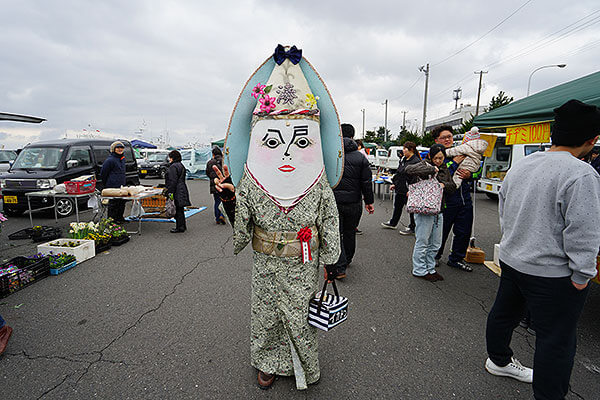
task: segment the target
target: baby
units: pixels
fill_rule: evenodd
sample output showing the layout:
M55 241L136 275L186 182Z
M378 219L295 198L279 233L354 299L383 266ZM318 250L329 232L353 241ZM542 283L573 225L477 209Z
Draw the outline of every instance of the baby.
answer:
M461 155L467 157L460 163L459 168L473 173L479 170L482 157L487 148L488 144L486 141L480 138L478 127L473 127L470 131L465 133L463 140L461 145L452 148L446 149L446 155L450 158ZM455 173L453 177L453 180L457 187L461 186L462 180L459 175Z

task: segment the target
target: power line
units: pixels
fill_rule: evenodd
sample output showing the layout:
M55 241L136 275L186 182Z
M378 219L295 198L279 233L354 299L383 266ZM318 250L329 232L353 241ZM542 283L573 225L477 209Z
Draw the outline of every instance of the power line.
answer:
M600 12L600 10L597 10L589 14L562 28L547 35L535 42L524 47L511 56L494 62L483 67L485 69L489 69L491 68L530 54L544 47L548 46L584 29L588 28L596 23L600 22L600 16L589 18ZM432 97L436 98L447 92L454 87L461 84L465 81L471 78L471 74L467 74L457 82L434 94ZM551 37L563 32L563 33L553 38ZM588 20L580 24L579 23L587 19ZM582 51L586 51L589 49L581 50Z
M459 54L481 40L490 33L500 26L514 15L525 6L533 0L528 0L508 16L481 36L477 39L461 49L451 55L440 61L431 66L436 66L441 64L445 62Z
M399 99L405 95L421 80L423 76L421 75L419 75L417 79L411 84L409 88L404 91L403 93L396 97L391 99L390 101L391 101Z
M502 59L487 65L483 68L488 68L496 66L523 56L528 55L549 45L557 42L569 36L574 33L578 32L600 22L600 16L597 16L588 21L576 26L569 30L554 38L551 37L564 30L599 12L599 9L583 18L559 30L520 50L515 54L505 59Z

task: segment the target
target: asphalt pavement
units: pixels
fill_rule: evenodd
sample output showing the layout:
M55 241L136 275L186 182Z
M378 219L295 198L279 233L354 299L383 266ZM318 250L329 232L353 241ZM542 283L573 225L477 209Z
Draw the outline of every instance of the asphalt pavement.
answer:
M531 385L493 376L484 371L486 317L494 300L499 278L483 265L475 265L472 274L441 266L439 270L446 280L432 284L411 276L411 255L415 237L399 235L395 230L382 229L380 223L389 219L393 202L377 198L375 215L363 214L355 259L348 270L348 277L337 285L350 302L348 320L328 333L320 332L321 381L304 392L297 391L293 378L278 378L271 390L261 391L256 384L256 373L249 360L251 248L233 257L230 226L215 225L207 181L188 181L193 204L209 208L188 219L186 234L170 234L171 223L144 223L141 237L135 234L127 245L115 247L58 276L52 276L0 300L0 313L15 330L8 347L0 362L0 399L21 399L297 399L528 399L532 397ZM593 284L578 330L578 349L571 381L570 399L597 399L600 392L600 286ZM476 220L477 244L485 250L488 261L493 257L493 244L500 240L496 202L478 193ZM29 225L28 215L6 221L0 236L0 260L36 252L30 241L9 241L6 235ZM516 356L524 365L532 366L535 338L520 327L515 330L512 345ZM54 225L53 216L34 215L36 224ZM60 226L66 226L73 218L60 219ZM89 210L81 218L90 219ZM145 184L159 181L143 180Z

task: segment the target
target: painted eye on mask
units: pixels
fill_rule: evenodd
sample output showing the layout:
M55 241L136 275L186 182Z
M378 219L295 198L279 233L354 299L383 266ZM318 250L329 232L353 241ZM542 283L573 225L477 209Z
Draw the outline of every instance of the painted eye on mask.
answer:
M274 149L278 147L281 143L277 138L272 137L267 139L263 142L263 144L272 149Z
M307 138L303 137L299 137L295 142L295 143L298 147L303 149L304 148L308 147L311 143L311 141Z

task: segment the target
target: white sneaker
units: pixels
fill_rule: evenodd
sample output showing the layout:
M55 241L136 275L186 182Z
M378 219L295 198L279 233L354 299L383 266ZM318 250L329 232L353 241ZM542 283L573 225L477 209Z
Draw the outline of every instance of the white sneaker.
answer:
M383 222L381 223L382 227L389 229L396 229L396 226L391 225L389 222Z
M508 365L504 367L500 367L491 361L490 358L486 359L485 368L491 375L510 377L520 381L528 383L532 383L533 379L533 369L524 366L516 359L512 356L511 361Z

